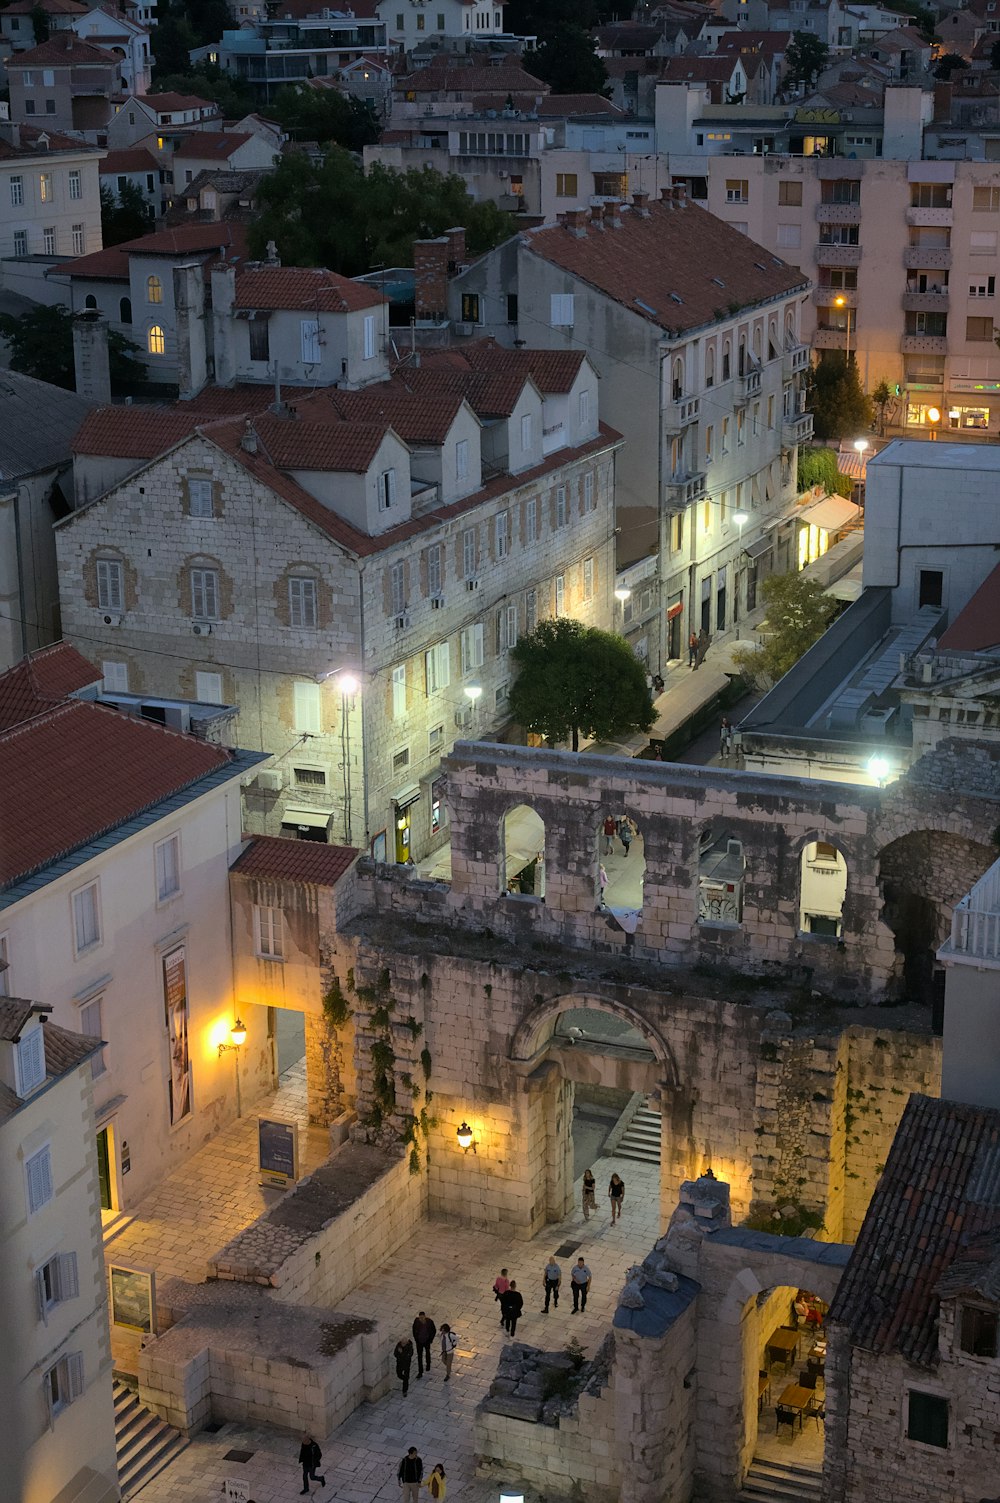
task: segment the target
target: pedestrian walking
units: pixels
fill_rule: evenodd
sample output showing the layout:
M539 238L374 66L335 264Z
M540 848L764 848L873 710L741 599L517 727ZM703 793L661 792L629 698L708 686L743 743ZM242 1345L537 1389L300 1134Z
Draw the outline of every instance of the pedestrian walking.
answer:
M404 1503L418 1503L419 1490L423 1475L423 1463L415 1446L410 1446L405 1456L401 1459L398 1471L398 1483L403 1492Z
M608 875L605 867L602 862L599 866L599 883L600 905L603 909L606 905L605 900L605 894L608 883Z
M581 1255L571 1271L571 1286L573 1301L572 1313L577 1313L578 1308L583 1312L586 1308L586 1303L592 1277L591 1271Z
M438 1503L442 1503L446 1496L446 1476L443 1464L437 1463L428 1479L424 1480L422 1486L428 1489L431 1497Z
M543 1277L545 1296L545 1301L542 1313L549 1313L550 1300L554 1299L555 1307L558 1308L559 1296L559 1289L561 1282L561 1268L551 1254L544 1269Z
M508 1269L502 1268L493 1285L495 1300L501 1304L500 1326L505 1326L505 1321L503 1313L502 1296L509 1289Z
M692 630L689 639L689 668L694 668L697 663L699 640L697 634Z
M394 1355L396 1375L402 1382L402 1392L405 1397L408 1391L410 1374L414 1353L414 1344L408 1337L398 1341L394 1349Z
M449 1324L443 1323L441 1329L441 1357L445 1372L444 1382L450 1381L452 1364L457 1346L457 1338Z
M434 1321L421 1310L413 1323L412 1332L416 1347L418 1366L417 1378L421 1377L426 1366L429 1375L431 1363L431 1347L438 1330Z
M589 1167L583 1174L582 1197L582 1206L585 1220L589 1220L591 1211L596 1212L596 1179Z
M728 756L731 749L732 726L727 717L723 716L720 726L720 755L724 757Z
M612 855L614 850L613 839L616 832L616 822L615 817L609 814L603 821L604 848L603 855Z
M698 637L697 656L697 665L704 661L710 644L710 638L707 628L702 627Z
M621 1217L624 1198L625 1188L624 1182L617 1173L613 1173L610 1180L608 1194L611 1206L611 1224L613 1225Z
M299 1455L299 1462L302 1468L303 1485L299 1495L307 1495L311 1490L310 1481L318 1481L322 1487L326 1487L325 1476L317 1476L317 1469L323 1455L318 1444L310 1433L304 1432L302 1437Z
M517 1323L523 1309L523 1297L517 1289L516 1281L511 1280L508 1288L500 1297L501 1308L503 1315L503 1324L509 1335L513 1338L515 1334Z
M624 849L625 856L627 859L635 830L633 823L629 816L623 815L620 819L618 825L618 835Z

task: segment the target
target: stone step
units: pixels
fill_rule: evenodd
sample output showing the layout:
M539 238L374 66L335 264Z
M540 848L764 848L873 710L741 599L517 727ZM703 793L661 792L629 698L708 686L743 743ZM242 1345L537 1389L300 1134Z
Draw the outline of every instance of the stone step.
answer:
M822 1495L821 1468L769 1460L755 1457L739 1495L739 1503L818 1503Z
M114 1380L114 1404L119 1482L123 1500L133 1497L177 1455L187 1447L189 1441L172 1427L164 1422L141 1403L135 1390L125 1383Z
M626 1131L623 1140L638 1139L658 1144L662 1142L662 1135L659 1125L652 1127L645 1124L633 1122Z
M615 1159L620 1158L654 1164L660 1164L660 1151L631 1146L621 1143L615 1151Z

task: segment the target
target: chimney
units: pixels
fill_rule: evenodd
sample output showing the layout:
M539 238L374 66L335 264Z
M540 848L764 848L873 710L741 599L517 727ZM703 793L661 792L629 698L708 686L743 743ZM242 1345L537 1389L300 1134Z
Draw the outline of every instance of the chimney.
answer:
M640 217L649 219L649 194L644 191L636 191L632 197L632 204L635 211Z
M276 244L273 240L269 240L266 245L266 252L264 265L277 268L281 266L281 262L277 252Z
M660 195L661 202L668 208L671 209L674 207L674 201L673 186L661 188Z
M258 452L258 439L252 421L247 419L244 432L240 440L240 446L243 451L251 455L256 455Z
M414 309L416 319L442 320L447 317L448 303L448 266L451 249L449 236L445 235L432 239L414 241L413 249L415 278Z
M111 390L108 336L108 323L98 310L89 310L75 316L72 325L74 356L75 384L78 395L99 407L111 404Z
M459 226L448 229L444 232L449 244L448 261L448 272L449 278L453 276L466 265L466 233L464 227Z
M675 205L680 208L685 207L687 202L687 188L685 182L675 182L672 191Z
M590 224L596 229L603 231L604 227L604 207L601 205L593 205L590 210Z
M180 400L189 400L201 391L208 379L208 359L203 270L200 262L194 261L187 264L175 265L172 271L175 314L179 396Z
M566 229L577 238L585 238L587 233L587 222L589 217L587 209L574 209L565 211L564 221Z
M612 229L621 229L623 221L622 216L623 204L616 202L603 205L603 218L605 227Z

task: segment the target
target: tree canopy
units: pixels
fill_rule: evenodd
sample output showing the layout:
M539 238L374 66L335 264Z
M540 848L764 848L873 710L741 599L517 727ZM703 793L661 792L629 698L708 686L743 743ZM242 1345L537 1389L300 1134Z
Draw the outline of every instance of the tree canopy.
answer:
M760 592L766 608L767 633L763 645L752 649L738 648L733 654L734 663L752 686L765 689L778 681L822 635L837 610L837 602L817 583L795 572L770 576L761 583Z
M966 59L957 53L948 53L939 58L933 70L933 75L936 79L947 81L957 71L968 69L970 65Z
M593 27L613 19L626 18L632 13L628 5L610 0L508 0L505 12L505 26L519 35L537 37L537 49L524 52L522 62L528 72L548 83L555 93L604 92L607 86L607 74L602 60L596 55L595 44L590 32Z
M801 83L809 87L826 65L829 57L829 46L817 36L803 31L794 31L788 44L785 55L786 67L784 81L786 85Z
M340 147L329 146L319 167L302 153L287 154L274 172L264 178L258 191L259 215L249 232L252 255L261 256L272 239L285 265L322 266L348 276L363 274L378 266L411 265L413 241L441 235L446 228L464 225L469 253L478 256L511 235L511 219L491 202L474 202L460 176L443 175L429 168L401 173L377 164L366 174L356 158Z
M853 490L853 479L838 470L836 452L830 448L808 448L802 445L797 452L797 490L801 492L819 483L829 494L840 494L849 498Z
M139 237L149 232L152 226L147 204L141 190L133 183L127 180L117 194L104 183L100 188L101 218L103 245L107 248Z
M193 95L217 103L224 118L237 119L255 110L258 102L253 90L244 81L212 64L203 62L196 69L189 66L172 73L156 73L152 93L176 92Z
M809 391L807 405L813 414L815 437L820 440L834 440L846 437L855 438L868 432L873 420L872 403L862 388L855 359L839 351L828 351L808 375Z
M551 744L569 740L577 751L580 737L611 740L650 728L655 718L644 667L621 636L586 626L572 618L561 617L540 622L533 632L519 640L510 653L519 673L509 693L512 717L526 730L544 736Z
M372 107L361 100L344 96L334 89L320 89L296 86L288 86L280 90L268 107L268 116L277 120L292 139L315 141L323 144L334 142L351 151L360 152L364 146L376 142L380 133L379 122Z
M39 305L18 316L0 314L0 334L9 344L10 366L13 370L69 390L75 389L75 378L71 311L63 305ZM144 367L133 358L139 350L119 332L112 330L108 334L112 385L133 383L144 379Z

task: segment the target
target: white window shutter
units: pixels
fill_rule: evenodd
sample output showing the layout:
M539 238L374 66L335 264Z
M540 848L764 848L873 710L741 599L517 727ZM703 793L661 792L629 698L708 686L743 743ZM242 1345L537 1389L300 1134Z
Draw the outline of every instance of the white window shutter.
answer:
M47 1325L47 1304L45 1290L44 1269L39 1268L34 1275L35 1281L38 1318Z
M82 1352L73 1352L66 1355L67 1397L67 1402L72 1402L80 1397L84 1391L84 1361Z
M396 500L396 473L394 468L390 468L387 472L387 499L389 507L394 505Z
M63 1301L79 1297L79 1286L77 1256L74 1251L57 1255L58 1299Z
M474 667L481 667L484 660L484 628L482 623L476 623L473 628L474 640Z

